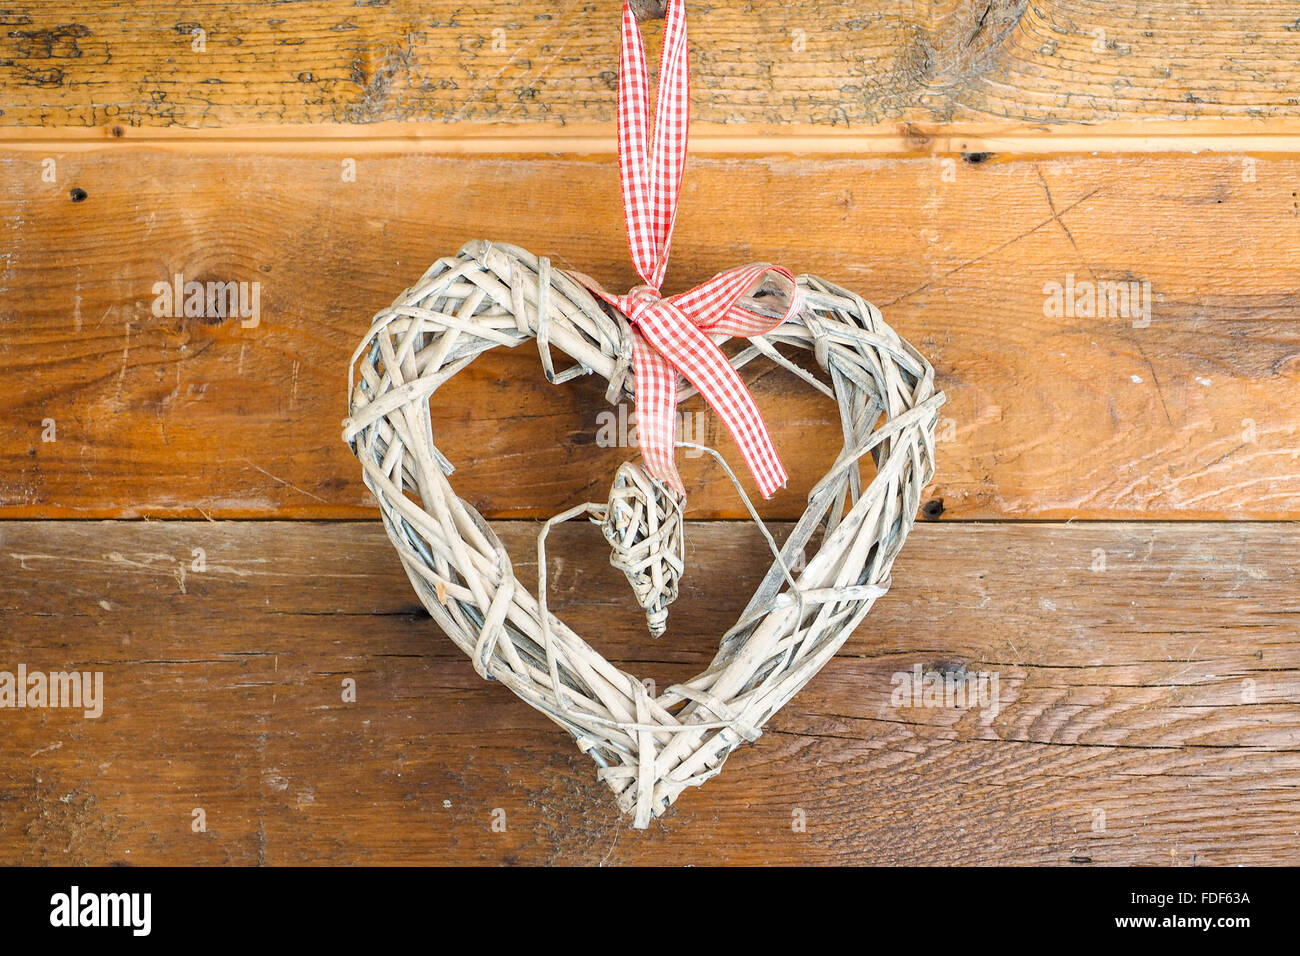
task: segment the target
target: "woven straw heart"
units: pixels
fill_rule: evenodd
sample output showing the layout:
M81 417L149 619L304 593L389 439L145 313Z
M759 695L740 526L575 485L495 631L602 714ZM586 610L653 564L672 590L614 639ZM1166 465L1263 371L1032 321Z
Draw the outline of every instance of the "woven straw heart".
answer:
M884 323L878 310L860 297L813 276L798 277L806 299L803 311L766 336L756 337L731 360L736 367L763 355L837 401L845 440L834 464L808 495L808 508L778 552L770 569L705 672L652 698L640 679L615 667L545 608L545 539L551 524L584 514L601 521L651 620L675 595L679 562L668 576L649 567L637 543L649 536L662 556L680 549L680 508L642 488L639 505L627 496L645 475L623 466L608 504L579 506L549 521L539 540L539 584L536 598L516 577L506 550L485 519L450 486L451 463L435 447L430 395L484 351L536 340L547 379L556 384L593 372L608 381L611 403L635 393L629 328L625 320L544 259L507 245L476 241L436 264L375 321L353 358L345 438L362 464L365 482L379 502L387 531L423 604L484 678L497 680L571 733L639 829L667 810L682 791L715 775L736 745L759 738L761 726L828 662L889 585L891 568L915 519L921 492L933 475L934 431L943 395L935 391L932 365ZM783 356L775 345L810 349L830 385ZM821 546L798 572L790 569L818 530ZM558 373L551 362L552 347L576 363ZM875 475L864 487L858 463L870 454ZM654 509L649 525L640 526L647 505Z

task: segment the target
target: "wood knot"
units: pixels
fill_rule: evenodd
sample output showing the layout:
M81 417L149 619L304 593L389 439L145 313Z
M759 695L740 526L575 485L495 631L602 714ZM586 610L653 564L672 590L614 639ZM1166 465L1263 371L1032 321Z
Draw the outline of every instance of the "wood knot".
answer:
M666 0L628 0L637 21L642 22L652 19L663 19L666 14Z

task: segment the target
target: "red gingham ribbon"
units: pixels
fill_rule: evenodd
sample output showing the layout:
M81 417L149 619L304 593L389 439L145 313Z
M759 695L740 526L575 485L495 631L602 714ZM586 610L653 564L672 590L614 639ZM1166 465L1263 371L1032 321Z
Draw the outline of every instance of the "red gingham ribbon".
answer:
M648 472L684 494L674 459L678 372L694 385L729 429L765 499L786 483L787 477L761 415L739 376L709 334L749 337L769 332L802 309L802 296L790 271L756 263L723 272L690 291L664 298L659 291L666 271L687 147L689 114L689 90L684 0L668 0L653 132L649 123L649 82L644 45L636 19L626 1L623 10L619 79L619 161L627 234L632 263L644 283L623 296L612 296L586 275L571 273L574 278L626 315L632 327L639 442ZM740 301L774 276L785 294L787 309L777 318L746 308Z

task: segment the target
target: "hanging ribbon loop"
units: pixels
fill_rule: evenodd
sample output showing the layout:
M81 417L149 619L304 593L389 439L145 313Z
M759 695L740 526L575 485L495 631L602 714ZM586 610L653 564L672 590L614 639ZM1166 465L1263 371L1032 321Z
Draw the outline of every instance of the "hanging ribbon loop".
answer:
M612 296L590 278L575 272L572 276L626 316L632 326L639 441L648 472L683 494L685 490L675 465L676 408L679 373L696 388L730 431L765 499L786 483L787 477L758 408L732 365L709 335L756 336L771 331L802 310L802 296L791 272L765 264L752 264L723 272L690 291L663 298L660 291L667 267L687 149L689 120L689 78L684 0L668 0L665 21L653 130L650 125L650 86L643 40L632 7L624 2L618 90L619 167L630 258L643 283L624 296ZM759 310L748 305L760 290L783 302L782 310Z

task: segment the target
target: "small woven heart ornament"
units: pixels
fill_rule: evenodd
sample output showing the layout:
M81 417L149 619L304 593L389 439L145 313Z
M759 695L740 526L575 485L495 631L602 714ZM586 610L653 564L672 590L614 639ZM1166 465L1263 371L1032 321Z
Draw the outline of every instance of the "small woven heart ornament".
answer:
M686 149L687 83L685 13L681 0L668 0L653 134L649 127L649 84L640 32L630 7L624 9L619 80L619 154L629 248L642 284L623 296L611 295L584 274L553 269L549 260L508 244L476 240L433 265L418 282L377 314L351 362L345 435L414 589L433 618L485 679L497 680L570 733L638 829L664 813L684 790L709 780L741 742L758 740L763 725L829 661L889 585L892 566L914 522L924 487L934 475L934 431L942 402L930 363L885 324L878 310L856 294L819 278L760 263L732 269L683 294L661 296ZM780 547L761 522L743 486L715 450L704 448L730 476L772 554L771 565L705 671L652 697L642 680L611 663L547 608L546 539L554 524L582 517L597 523L645 615L651 637L661 636L685 571L685 492L674 462L678 398L698 392L731 435L761 496L771 496L787 476L761 414L736 370L752 361L772 361L837 404L844 440L828 470L809 492L806 510ZM587 374L607 381L607 400L636 402L641 459L619 466L606 501L580 503L546 522L538 538L538 576L534 593L517 577L508 553L488 522L451 487L453 465L436 447L438 389L487 350L536 343L544 375L557 386ZM747 341L731 358L719 347L733 337ZM787 356L808 352L820 373ZM572 363L557 371L557 352Z
M654 479L637 462L627 462L618 469L604 513L600 516L603 533L611 549L610 563L625 574L640 605L646 612L648 630L653 638L661 637L666 629L668 606L676 599L685 565L684 513L685 497L664 483Z

